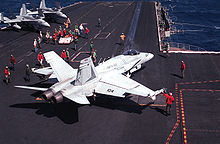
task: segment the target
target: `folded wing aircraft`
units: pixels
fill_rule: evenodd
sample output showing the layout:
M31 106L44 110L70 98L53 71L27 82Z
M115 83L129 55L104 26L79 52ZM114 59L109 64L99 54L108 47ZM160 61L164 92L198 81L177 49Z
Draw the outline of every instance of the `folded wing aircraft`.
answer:
M10 27L18 29L21 29L23 27L29 27L37 29L41 29L43 27L50 27L50 26L47 22L42 19L44 18L40 16L34 17L32 15L28 15L28 11L25 4L22 4L22 6L20 10L20 15L17 15L16 18L12 19L10 19L6 17L5 18L1 12L0 15L0 23L2 23L8 26L4 28L1 29L11 28Z

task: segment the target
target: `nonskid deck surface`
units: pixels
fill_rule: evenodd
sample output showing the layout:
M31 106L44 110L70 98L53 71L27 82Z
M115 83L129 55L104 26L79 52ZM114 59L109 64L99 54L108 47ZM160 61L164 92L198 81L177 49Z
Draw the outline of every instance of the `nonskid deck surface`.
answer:
M33 32L25 31L16 32L12 31L1 31L0 48L0 58L1 62L0 67L2 71L9 62L11 52L16 58L17 63L12 73L12 81L8 86L4 83L0 83L1 93L0 111L1 115L0 124L2 130L0 133L0 143L66 143L79 143L118 144L127 143L131 144L136 143L183 143L187 141L189 143L218 143L220 131L218 127L220 106L219 105L219 75L220 71L219 66L219 56L210 55L188 54L172 54L168 57L159 51L155 10L153 2L142 2L141 9L135 35L133 40L136 50L153 53L155 56L152 60L144 64L144 68L132 75L133 79L154 90L165 87L172 92L176 100L172 107L171 115L166 117L165 110L165 98L160 94L157 101L153 104L149 99L144 99L137 96L131 96L125 99L115 98L104 96L98 97L92 105L78 105L73 102L68 101L57 105L52 105L44 102L34 100L42 93L29 90L17 89L12 86L17 85L50 86L51 82L41 80L36 76L32 74L30 83L24 83L25 67L27 63L32 67L38 67L37 63L37 54L31 51L34 38L37 38L38 34ZM122 32L128 34L136 8L137 2L89 2L70 7L63 10L71 18L73 28L75 23L86 23L90 30L89 39L80 38L77 51L72 50L74 44L65 45L42 44L42 52L53 50L60 54L63 49L69 48L72 60L76 56L71 65L76 68L80 64L76 61L88 56L89 46L90 39L94 41L94 47L97 51L98 58L96 65L109 57L115 56L122 53L125 49L119 45L119 37ZM180 62L183 60L186 64L185 79L180 78ZM52 34L55 27L58 28L59 24L52 23L49 30ZM96 27L99 16L103 22L100 28ZM3 79L3 71L1 77Z

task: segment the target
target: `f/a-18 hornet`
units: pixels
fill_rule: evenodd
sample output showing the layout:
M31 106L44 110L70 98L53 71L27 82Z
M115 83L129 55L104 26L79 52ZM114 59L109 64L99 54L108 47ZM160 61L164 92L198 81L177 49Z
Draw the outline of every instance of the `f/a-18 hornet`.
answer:
M39 16L41 15L34 17L33 16L28 14L27 11L25 4L22 4L22 6L20 10L20 15L16 16L16 18L12 19L10 19L6 17L5 18L1 12L0 15L0 22L4 24L7 24L8 26L4 28L8 28L10 27L18 29L21 29L23 27L30 27L35 29L39 29L43 26L46 27L50 27L50 25L44 20L43 19L44 16Z
M84 59L80 61L80 65L78 69L74 69L53 51L48 52L44 54L46 61L50 64L51 68L46 68L35 70L35 72L43 74L50 74L57 78L58 82L53 85L49 88L44 88L24 86L16 86L14 87L36 90L44 91L42 97L47 101L55 103L59 103L63 101L63 96L77 103L82 104L91 104L86 97L92 96L96 93L114 96L119 97L124 97L128 94L133 94L145 97L149 97L155 101L157 95L163 91L163 89L154 91L135 81L124 75L126 73L131 73L141 68L141 65L154 57L154 55L150 53L139 52L135 50L128 50L123 54L112 58L102 63L95 67L92 61L91 57Z
M62 10L60 6L57 6L57 8L54 8L54 9L46 7L46 5L45 0L42 0L39 7L38 9L37 7L38 11L32 11L28 10L28 14L31 15L35 15L39 14L39 10L42 11L42 12L45 16L46 19L50 19L63 18L67 18L67 16L60 10Z

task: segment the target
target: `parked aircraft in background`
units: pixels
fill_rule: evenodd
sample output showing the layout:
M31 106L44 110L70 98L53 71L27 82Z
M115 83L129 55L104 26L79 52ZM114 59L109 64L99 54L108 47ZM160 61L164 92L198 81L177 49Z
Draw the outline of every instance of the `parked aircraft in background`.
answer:
M43 25L45 27L50 27L50 25L44 20L43 19L44 16L39 12L41 15L37 15L34 17L31 15L27 14L27 10L25 4L22 4L22 6L20 10L20 15L16 16L16 18L12 19L10 19L6 17L5 18L1 12L0 15L0 22L7 25L6 27L0 29L13 28L18 29L22 29L24 27L30 27L36 29L41 29Z
M53 9L51 8L46 7L46 5L45 0L42 0L40 4L39 8L37 8L37 11L32 11L28 10L28 14L31 15L37 15L39 14L39 10L42 11L42 12L45 16L46 19L51 19L56 20L58 18L67 18L67 17L62 11L61 13L61 8L59 5L58 7Z
M41 96L46 100L55 103L59 103L63 101L63 96L77 103L82 104L88 104L90 103L86 97L92 96L96 93L114 96L119 97L124 97L128 94L133 94L145 97L149 97L154 100L159 93L163 92L163 89L154 91L131 79L122 74L127 73L131 73L141 68L141 65L146 62L153 58L154 55L150 53L145 53L134 50L128 50L123 54L110 59L95 67L91 59L91 57L81 60L80 65L78 69L74 69L53 51L45 53L44 56L47 62L50 64L51 68L46 68L42 71L47 71L55 77L57 78L58 82L53 85L49 88L44 88L24 86L16 86L14 87L36 90L45 91ZM38 69L38 74L40 71Z

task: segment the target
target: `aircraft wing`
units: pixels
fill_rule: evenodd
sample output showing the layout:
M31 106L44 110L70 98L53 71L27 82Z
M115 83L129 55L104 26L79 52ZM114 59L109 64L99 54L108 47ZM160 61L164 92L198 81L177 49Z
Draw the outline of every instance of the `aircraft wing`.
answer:
M32 67L32 72L35 73L45 75L50 75L54 72L53 71L51 67L47 67L43 68L39 68L41 69L33 68Z
M121 74L113 73L110 72L102 76L102 77L98 83L96 89L95 87L95 92L98 93L115 96L120 97L125 97L125 95L126 93L133 94L145 97L151 97L155 95L155 92L152 90L133 80Z
M4 18L4 23L10 24L15 23L20 23L21 21L22 20L15 18L17 19L9 19L5 17Z
M49 89L47 88L42 88L38 87L24 86L13 86L15 87L25 89L35 90L40 91L45 91Z
M44 53L44 56L46 60L50 65L52 68L52 69L57 77L58 81L64 81L71 78L75 78L77 74L77 70L72 68L68 63L67 63L59 56L53 51L49 51L51 52Z

